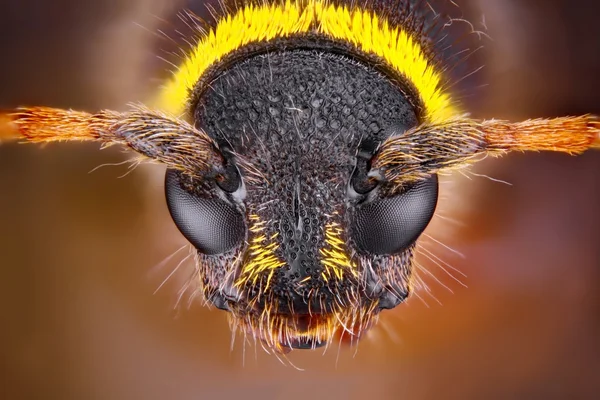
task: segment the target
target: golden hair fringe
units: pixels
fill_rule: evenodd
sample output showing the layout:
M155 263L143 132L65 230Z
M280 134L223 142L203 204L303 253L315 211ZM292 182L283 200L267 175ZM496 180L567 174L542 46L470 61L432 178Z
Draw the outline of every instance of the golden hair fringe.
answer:
M276 4L248 5L232 14L222 17L217 23L216 27L202 37L165 86L155 101L155 106L176 115L184 114L188 105L188 101L202 75L213 65L225 57L249 44L269 41L278 38L286 38L300 34L317 34L335 40L352 44L365 53L377 55L390 68L414 86L425 108L425 117L427 121L439 121L449 118L457 112L448 93L445 92L442 76L437 70L435 63L429 60L419 42L411 33L402 27L391 25L384 16L380 16L356 6L335 5L326 0L288 1Z

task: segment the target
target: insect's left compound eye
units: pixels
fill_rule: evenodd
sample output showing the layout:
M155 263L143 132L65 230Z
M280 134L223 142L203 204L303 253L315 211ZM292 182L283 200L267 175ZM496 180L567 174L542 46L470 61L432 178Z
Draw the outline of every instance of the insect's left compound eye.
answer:
M352 221L352 237L359 249L367 253L381 255L390 255L398 253L404 250L414 243L423 232L433 217L437 205L438 195L438 179L436 174L428 179L417 183L395 196L375 200L358 206Z
M224 200L217 198L204 198L189 192L183 186L178 171L168 170L166 174L165 189L167 202L170 213L176 225L189 242L195 246L199 252L209 255L215 255L222 254L234 249L243 240L245 233L245 224L242 215L230 204Z

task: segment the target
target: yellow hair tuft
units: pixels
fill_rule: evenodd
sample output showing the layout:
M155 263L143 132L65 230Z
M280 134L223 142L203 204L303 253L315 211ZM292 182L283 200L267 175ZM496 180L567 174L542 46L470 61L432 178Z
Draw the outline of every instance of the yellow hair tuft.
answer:
M181 114L185 113L191 95L198 81L209 68L229 54L251 43L264 42L279 38L286 38L297 34L310 33L319 34L331 39L351 43L365 53L377 55L393 70L409 82L415 87L425 109L425 121L430 122L443 121L457 114L452 104L450 97L443 89L442 77L435 65L425 54L420 44L410 32L401 27L393 26L386 19L368 11L346 6L336 6L325 0L288 1L280 4L248 5L235 13L224 16L199 42L162 90L157 101L157 107L174 114Z

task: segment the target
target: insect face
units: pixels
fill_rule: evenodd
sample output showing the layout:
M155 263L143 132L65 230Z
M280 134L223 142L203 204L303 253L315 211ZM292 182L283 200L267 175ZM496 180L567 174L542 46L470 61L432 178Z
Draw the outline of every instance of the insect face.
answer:
M403 91L375 70L342 55L327 55L317 51L299 50L257 55L222 72L198 97L194 115L197 128L209 134L218 144L229 167L228 176L187 178L175 172L167 173L167 195L172 215L182 231L199 250L202 287L205 297L219 307L231 311L244 329L260 332L260 337L271 346L305 348L327 344L334 332L343 326L359 333L369 325L380 309L394 307L408 295L414 242L430 221L437 201L437 181L434 177L398 193L396 187L371 171L371 159L379 145L393 133L418 125L417 111Z
M202 35L153 103L155 111L139 105L126 112L102 111L95 114L42 107L24 108L0 116L0 139L22 138L33 143L83 139L127 146L142 157L166 164L166 197L173 220L198 253L198 281L205 300L230 312L232 327L278 351L317 347L331 342L336 332L344 331L354 339L370 327L382 309L395 307L410 294L415 243L434 215L438 194L437 174L467 166L487 156L500 156L512 151L559 151L575 155L600 146L600 127L596 118L588 115L516 122L471 119L460 111L448 91L447 67L435 56L437 46L445 41L433 33L447 27L435 12L429 24L424 18L432 11L426 2L398 1L364 2L364 9L355 2L304 0L294 1L235 2Z

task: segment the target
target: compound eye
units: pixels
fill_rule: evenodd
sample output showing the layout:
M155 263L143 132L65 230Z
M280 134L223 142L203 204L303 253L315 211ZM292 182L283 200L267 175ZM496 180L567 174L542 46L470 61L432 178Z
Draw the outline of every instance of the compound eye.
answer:
M351 226L351 235L359 249L370 254L383 255L390 255L398 253L404 250L414 243L423 232L430 222L436 209L438 197L438 178L436 174L429 179L416 183L399 194L391 197L375 200L357 207Z
M243 217L232 205L223 200L216 198L203 198L193 193L188 192L182 185L179 172L172 170L167 170L165 182L165 189L168 208L173 219L178 228L190 243L194 245L199 252L208 255L215 255L222 254L234 249L243 240L245 233L245 225Z

